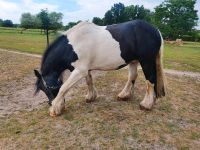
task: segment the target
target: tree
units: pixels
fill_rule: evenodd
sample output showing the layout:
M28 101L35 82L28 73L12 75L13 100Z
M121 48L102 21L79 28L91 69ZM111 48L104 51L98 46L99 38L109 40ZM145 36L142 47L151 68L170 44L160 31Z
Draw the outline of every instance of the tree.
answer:
M114 24L115 20L114 22L114 17L111 11L112 10L110 10L106 12L104 18L104 23L105 25L109 25Z
M3 24L3 21L4 20L0 19L0 28Z
M196 1L197 0L165 0L164 2L155 8L155 23L160 29L163 33L165 38L166 37L172 39L178 38L182 38L184 36L182 35L190 34L195 26L197 25L198 16L197 15L197 10L194 9Z
M120 3L116 4L115 3L113 7L112 5L112 8L105 13L104 19L104 23L107 25L113 24L120 23L125 21L125 8L124 4Z
M43 30L46 31L47 42L47 46L49 46L49 30L56 30L62 27L62 17L63 17L62 13L57 13L55 12L49 13L47 9L45 10L41 10L41 12L36 16L39 18L40 26L41 29L45 29Z
M114 4L114 5L111 9L111 11L113 15L114 19L114 23L120 23L125 21L125 8L124 4L120 3L116 4Z
M20 18L21 23L21 27L27 29L34 28L35 27L34 23L35 25L35 16L34 16L29 13L23 13L21 16L21 20Z
M37 17L34 15L29 14L31 13L23 13L21 16L20 22L21 20L21 26L23 29L22 28L21 33L23 33L23 30L35 28L39 27L38 26L36 19L37 21Z
M5 27L13 27L13 22L10 20L4 20L2 26Z
M43 8L40 13L38 15L39 19L40 17L41 23L41 28L45 30L46 32L47 44L47 48L49 45L49 34L50 20L48 15L48 11L47 10L43 10Z
M135 5L129 5L131 6L127 6L125 9L126 22L127 21L138 19L145 20L149 22L152 22L153 15L153 11L152 13L149 9L145 9L143 5L141 6L137 5L133 6Z
M94 17L92 21L94 24L102 26L104 25L104 20L98 17Z
M62 13L52 12L49 14L50 25L50 29L52 30L56 30L59 29L63 26L62 23L63 14Z

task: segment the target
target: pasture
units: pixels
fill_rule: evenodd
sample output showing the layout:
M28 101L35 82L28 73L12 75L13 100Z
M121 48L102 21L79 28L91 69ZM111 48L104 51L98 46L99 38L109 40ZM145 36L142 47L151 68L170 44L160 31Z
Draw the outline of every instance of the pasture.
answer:
M13 113L11 115L1 114L0 123L0 147L6 149L71 149L140 149L179 149L183 150L188 149L200 149L200 118L199 99L200 95L199 92L200 82L199 78L178 77L167 74L168 88L168 93L166 97L158 100L157 103L152 111L141 111L139 108L139 102L142 100L145 93L145 86L144 77L141 71L135 85L134 92L131 100L123 102L117 100L117 95L126 83L127 79L127 70L123 69L118 71L106 72L95 72L95 85L98 91L99 95L98 99L94 102L89 104L85 102L86 88L85 82L83 81L69 92L66 97L67 98L66 107L64 114L56 118L49 117L48 106L43 94L33 97L34 77L32 72L33 68L37 68L41 60L37 58L29 58L19 55L5 52L1 52L1 69L6 78L1 77L0 95L1 103L1 113L9 103L13 103L13 107L9 105L8 111ZM4 102L7 98L8 102ZM21 106L20 110L17 106Z
M32 29L24 31L23 34L20 34L21 30L20 28L16 29L17 28L2 28L1 26L0 31L0 48L2 48L10 50L15 50L23 52L42 54L43 53L46 46L46 36L43 34L41 34L41 31L37 29ZM184 42L183 46L178 46L174 44L165 44L164 57L164 64L165 68L180 70L185 71L189 71L200 72L200 62L199 64L200 57L200 43L198 42ZM54 40L56 36L54 33L50 34L50 41Z
M8 28L0 27L0 48L8 49L13 50L17 50L23 52L34 53L41 54L46 47L46 36L43 34L41 34L41 31L37 29L32 29L23 31L23 34L21 34L21 28ZM55 34L50 34L50 40L51 42L54 38Z
M89 104L85 102L85 96L87 92L87 87L84 81L80 81L66 96L66 108L64 114L55 118L49 116L47 100L46 96L42 93L34 97L34 86L35 78L33 74L33 69L40 67L40 58L36 58L28 56L16 54L4 51L0 51L0 132L0 149L89 149L117 149L121 150L130 149L176 149L185 150L189 149L196 150L200 150L200 103L199 98L200 76L195 78L166 74L167 82L167 97L158 100L152 111L140 111L139 104L145 94L145 85L144 76L141 69L135 85L133 97L128 101L117 101L117 95L123 88L127 80L128 70L124 69L108 72L93 72L95 78L94 83L99 94L99 96L95 102ZM0 28L0 48L24 52L42 54L45 48L46 37L37 30L30 30L26 31L22 34L20 33L21 29ZM165 68L187 71L200 72L200 43L185 42L182 46L170 44L165 44L164 57L164 62ZM55 34L51 34L51 40L55 39Z

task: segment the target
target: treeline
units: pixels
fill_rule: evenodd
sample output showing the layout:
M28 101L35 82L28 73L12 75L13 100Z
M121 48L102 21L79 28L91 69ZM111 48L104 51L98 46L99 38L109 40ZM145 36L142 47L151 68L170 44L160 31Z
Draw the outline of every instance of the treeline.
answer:
M160 29L165 39L171 39L182 38L188 40L200 40L200 38L197 32L194 28L197 24L198 20L197 10L194 9L196 1L197 0L165 0L165 1L155 8L154 11L144 8L144 6L135 5L127 6L121 3L115 4L111 8L111 9L106 12L103 18L95 17L93 19L93 23L104 26L105 25L115 24L137 19L145 20L149 22Z
M5 20L0 19L0 27L17 27L18 25L17 24L13 24L12 20L7 20L9 19Z
M120 23L132 20L139 19L145 20L149 22L152 22L153 11L152 13L149 9L144 8L144 6L135 5L132 5L125 7L125 5L121 3L117 3L119 4L114 4L114 6L112 6L110 10L109 10L105 13L104 18L94 17L92 22L98 25L108 25Z
M105 13L103 18L95 17L92 20L92 22L98 25L103 26L107 25L120 23L132 20L138 19L145 20L160 29L165 39L173 40L177 38L181 38L185 40L195 41L196 40L200 41L200 36L194 27L197 26L198 19L197 10L194 9L197 0L166 0L154 8L154 12L142 6L136 5L125 6L124 4L120 3L115 4ZM74 22L70 22L64 27L62 22L63 14L55 12L48 12L48 10L40 10L42 11L35 15L28 13L23 13L21 17L21 22L19 26L23 28L22 32L27 29L42 29L47 36L47 42L48 40L48 35L49 31L56 31L59 29L63 30L67 30L80 22L81 21ZM0 26L8 27L12 27L14 26L11 20L0 20Z

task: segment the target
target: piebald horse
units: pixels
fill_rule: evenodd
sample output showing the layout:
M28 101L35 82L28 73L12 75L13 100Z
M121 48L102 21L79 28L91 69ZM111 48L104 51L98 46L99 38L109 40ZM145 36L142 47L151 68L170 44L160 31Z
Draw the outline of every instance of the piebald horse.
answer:
M92 23L86 22L82 22L65 32L52 43L46 50L42 59L40 71L34 70L37 79L36 84L36 94L40 89L46 94L49 100L50 108L50 116L56 116L61 114L65 106L65 101L64 96L69 89L73 87L76 82L83 78L86 78L86 82L88 86L88 93L85 101L90 102L94 101L97 96L97 93L94 87L91 74L91 70L101 70L106 71L119 69L128 65L129 71L128 80L123 90L119 93L118 98L121 99L126 99L130 98L133 86L137 77L137 65L140 63L146 79L146 94L139 106L143 109L151 110L154 104L156 99L165 96L165 89L162 59L163 39L159 30L155 28L151 25L144 21L138 20L106 26L98 26ZM67 69L71 71L69 78L63 83L60 75Z

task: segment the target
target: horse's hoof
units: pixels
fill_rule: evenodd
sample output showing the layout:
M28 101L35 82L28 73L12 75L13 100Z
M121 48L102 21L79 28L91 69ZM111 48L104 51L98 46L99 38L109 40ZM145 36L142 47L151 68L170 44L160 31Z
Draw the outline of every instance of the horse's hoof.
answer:
M138 106L140 106L140 110L151 111L152 109L153 108L146 107L141 104Z
M49 113L51 117L55 117L61 115L65 108L64 106L60 108L54 108L52 105L49 109Z
M87 99L86 97L86 103L91 103L95 101L95 98Z
M56 117L57 116L52 106L49 108L49 113L51 117Z
M129 101L130 99L130 97L124 97L122 98L118 96L117 99L119 101Z

